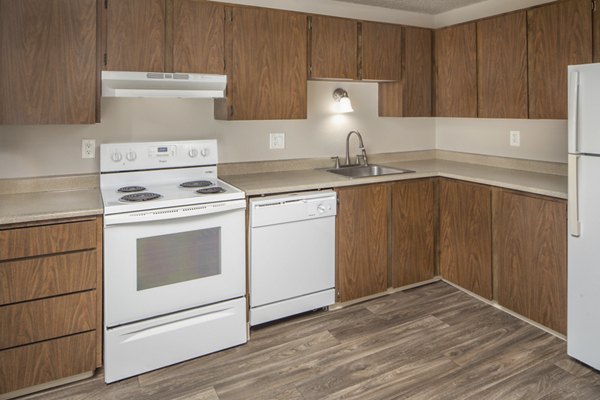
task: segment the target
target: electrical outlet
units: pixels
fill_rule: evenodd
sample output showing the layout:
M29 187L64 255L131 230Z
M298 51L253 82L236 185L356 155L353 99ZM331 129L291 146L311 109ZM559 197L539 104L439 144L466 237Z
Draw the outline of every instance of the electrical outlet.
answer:
M284 149L285 147L285 133L271 133L270 136L270 149Z
M96 146L96 140L94 139L82 139L82 159L93 159L95 158Z
M516 147L520 147L520 131L510 131L510 146Z

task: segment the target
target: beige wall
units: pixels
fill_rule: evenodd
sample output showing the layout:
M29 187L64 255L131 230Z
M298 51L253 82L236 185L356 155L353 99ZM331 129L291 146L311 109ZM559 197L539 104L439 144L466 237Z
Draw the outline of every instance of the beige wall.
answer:
M102 122L96 125L64 126L0 126L0 178L6 178L91 173L99 171L98 159L90 160L81 160L81 138L95 138L97 143L214 138L219 140L220 162L229 162L324 157L344 154L345 136L351 130L358 130L362 133L368 153L377 153L431 149L435 148L435 120L431 118L378 118L377 113L377 83L363 83L308 82L308 119L287 121L216 121L213 117L213 100L151 99L102 99ZM339 86L348 90L356 112L340 116L332 112L333 104L332 91ZM286 148L282 150L268 150L270 132L284 132L286 136Z

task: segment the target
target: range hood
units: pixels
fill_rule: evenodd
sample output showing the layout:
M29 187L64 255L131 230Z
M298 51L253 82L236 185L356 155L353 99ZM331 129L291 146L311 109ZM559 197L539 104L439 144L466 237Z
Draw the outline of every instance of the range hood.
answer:
M195 74L179 73L131 72L125 71L102 71L102 97L140 97L181 98L224 98L227 79L226 75Z

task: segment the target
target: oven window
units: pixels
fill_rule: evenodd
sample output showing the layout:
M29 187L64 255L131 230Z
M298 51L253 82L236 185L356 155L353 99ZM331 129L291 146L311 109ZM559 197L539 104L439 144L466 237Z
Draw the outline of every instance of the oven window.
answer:
M137 239L137 291L213 276L221 273L221 227L205 229L194 231Z

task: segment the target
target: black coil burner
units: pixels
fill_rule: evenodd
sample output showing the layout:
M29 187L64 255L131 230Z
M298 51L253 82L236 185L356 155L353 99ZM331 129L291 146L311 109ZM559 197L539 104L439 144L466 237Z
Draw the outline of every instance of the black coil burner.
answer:
M135 193L127 195L124 196L120 198L121 201L130 202L140 202L152 200L157 199L161 197L161 195L154 193L146 192L142 192L144 193Z
M187 188L199 188L206 187L211 185L213 184L209 181L203 180L196 180L198 181L193 181L185 182L180 184L180 187Z
M127 187L122 187L118 189L118 192L125 193L140 192L146 190L146 188L141 186L125 186Z
M224 191L226 190L220 187L209 187L211 188L206 188L197 190L196 193L203 194L214 194L226 192Z

